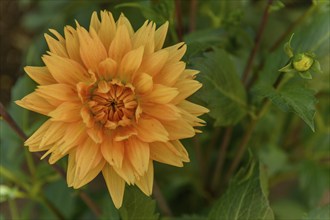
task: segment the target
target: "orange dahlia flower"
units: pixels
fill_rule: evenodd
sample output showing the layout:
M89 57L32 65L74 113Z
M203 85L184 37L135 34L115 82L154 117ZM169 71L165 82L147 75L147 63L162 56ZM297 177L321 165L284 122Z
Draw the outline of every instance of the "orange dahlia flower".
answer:
M147 21L135 33L128 19L122 14L116 22L110 12L102 11L100 21L96 12L92 15L89 31L77 24L76 29L70 26L64 27L64 37L54 30L49 30L57 39L46 34L45 37L50 51L42 57L45 66L39 67L26 66L25 70L30 77L40 85L34 92L16 102L20 106L50 117L24 144L32 151L47 151L42 158L50 154L49 163L52 164L68 154L67 180L69 187L78 188L88 183L102 171L108 189L116 207L121 206L126 183L135 184L147 195L152 194L153 176L153 160L180 167L190 159L180 139L193 137L197 131L193 127L203 125L204 121L197 117L209 111L205 108L185 100L203 85L193 78L199 71L186 69L186 64L180 60L186 51L186 45L182 43L162 49L168 28L167 22L156 30L154 23Z

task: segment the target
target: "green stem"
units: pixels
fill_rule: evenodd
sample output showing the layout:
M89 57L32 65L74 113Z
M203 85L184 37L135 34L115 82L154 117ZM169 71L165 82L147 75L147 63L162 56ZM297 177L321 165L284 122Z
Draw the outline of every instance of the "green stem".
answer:
M25 182L19 179L8 170L5 167L1 166L0 167L0 176L1 176L10 181L11 182L15 183L18 186L27 191L28 191L30 187L29 186L28 184L24 183Z
M258 120L256 119L252 119L252 120L247 128L245 129L246 131L238 147L238 149L235 155L235 157L232 163L231 164L229 169L224 179L224 183L227 183L237 168L241 161L245 152L248 143L250 139Z
M273 1L274 0L268 0L263 15L261 22L259 26L257 34L255 39L255 43L254 46L249 55L249 57L242 76L242 80L245 86L247 86L248 85L249 75L252 69L254 59L256 55L260 45L262 36L266 25L268 20L269 14L269 9Z
M177 35L180 42L183 41L183 28L182 13L181 2L182 4L181 0L175 0L175 11L176 21L177 25L176 30Z
M198 138L195 136L193 139L193 140L195 151L197 162L198 167L201 181L203 181L205 178L205 173L206 175L205 169L206 171L205 161L205 157L203 157L203 154L201 150L201 145Z
M36 172L36 167L33 159L31 154L28 152L27 148L24 148L24 152L28 168L30 173L33 178L35 178Z
M9 206L10 210L10 213L13 220L20 219L18 212L18 211L15 199L11 198L8 201Z
M246 131L238 147L238 150L232 163L225 177L225 183L228 183L229 180L237 168L240 163L242 159L250 139L255 127L257 123L268 111L271 105L271 103L270 99L265 99L263 102L262 106L255 119L251 119L251 121L247 128L245 129ZM281 74L273 85L274 89L278 90L294 75L286 74Z
M163 215L171 217L173 214L169 206L160 189L156 181L157 180L154 180L153 187L153 195L155 199L156 200L160 210L162 211Z
M50 210L58 219L63 220L65 219L64 215L61 212L50 200L43 195L40 195L38 198L38 199L41 203L42 204Z
M211 188L212 191L215 192L217 187L218 187L224 164L227 152L228 144L229 146L230 140L232 135L233 127L228 127L225 132L218 154L216 166L213 177Z

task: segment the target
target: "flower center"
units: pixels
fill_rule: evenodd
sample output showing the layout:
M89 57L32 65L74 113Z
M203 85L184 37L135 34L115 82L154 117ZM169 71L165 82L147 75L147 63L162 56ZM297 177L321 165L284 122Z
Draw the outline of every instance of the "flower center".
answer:
M101 80L103 81L99 81L97 87L92 91L88 105L96 123L97 121L109 129L113 129L119 126L125 126L131 123L135 115L135 112L138 104L137 103L133 87L129 84L125 85L118 81L114 80L108 82Z

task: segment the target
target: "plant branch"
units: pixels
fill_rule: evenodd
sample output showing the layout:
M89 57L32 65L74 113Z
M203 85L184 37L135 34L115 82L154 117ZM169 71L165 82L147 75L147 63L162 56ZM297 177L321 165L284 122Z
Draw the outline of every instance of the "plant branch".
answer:
M190 13L189 32L191 32L195 31L196 27L196 17L197 9L198 1L196 0L190 0Z
M268 99L264 99L262 103L262 106L260 110L257 115L256 119L251 119L251 121L238 147L238 151L235 158L230 167L225 177L225 183L227 183L237 168L242 159L247 146L255 127L257 123L265 114L269 108L272 102ZM284 78L284 74L280 74L279 76L273 85L274 89L278 89L290 78Z
M268 0L266 7L264 11L262 19L255 39L255 43L253 48L250 53L246 66L243 73L242 80L245 85L249 84L248 83L248 81L249 75L252 69L252 65L255 57L259 48L261 40L266 24L268 20L269 14L269 9L271 5L273 0Z
M88 195L84 192L80 190L79 189L78 194L80 197L91 211L94 213L96 217L100 218L102 214L101 210L99 208Z
M28 138L26 134L23 131L17 124L15 121L6 110L3 104L0 101L0 114L3 119L16 133L23 141L27 140ZM81 198L92 211L98 218L101 214L100 210L96 211L95 207L97 207L93 202L88 196L87 194L83 193L78 193ZM56 172L60 174L60 176L66 179L66 174L64 170L59 166L55 164L51 166ZM39 159L43 156L40 152L36 152L32 154Z
M232 135L233 127L228 127L225 132L220 148L219 153L218 151L217 161L213 177L211 188L212 191L214 192L219 184L220 179L222 172L223 167L226 156L228 146Z
M15 132L21 139L25 141L28 138L22 130L17 124L14 120L8 113L5 108L3 104L0 101L0 114L3 119Z
M181 0L175 0L175 11L177 26L176 24L176 29L177 35L179 39L179 41L183 41L183 30L182 13L181 4Z
M42 196L41 194L39 199L43 205L45 205L51 212L55 214L58 219L62 220L66 219L65 218L58 208L47 198L43 195Z
M172 216L173 216L172 212L163 195L155 179L154 178L153 189L153 195L155 199L157 202L159 208L163 214L163 215L171 217Z
M205 163L205 159L203 157L201 149L201 145L198 138L195 136L193 139L194 146L195 150L196 157L199 171L201 180L204 180L206 172L205 173L206 168Z
M254 129L257 123L257 120L253 120L252 118L252 120L248 127L245 129L246 131L238 147L238 150L233 161L230 166L228 171L224 179L224 182L227 183L237 168L242 159L246 149L248 143L250 139Z

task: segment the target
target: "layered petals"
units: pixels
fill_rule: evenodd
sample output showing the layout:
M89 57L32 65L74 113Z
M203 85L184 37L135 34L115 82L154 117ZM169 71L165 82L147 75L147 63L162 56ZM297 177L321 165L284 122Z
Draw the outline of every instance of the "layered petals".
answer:
M187 48L183 42L172 46L163 48L169 24L168 21L156 30L155 22L147 21L136 32L127 18L122 13L116 22L109 11L101 11L100 18L95 11L91 17L89 28L85 29L76 22L76 28L69 26L64 27L64 36L51 29L52 35L44 34L50 51L42 57L45 66L39 67L25 66L26 73L39 85L34 92L15 102L20 106L50 117L25 143L32 152L45 151L41 159L49 157L48 163L53 164L68 154L67 181L69 187L79 188L90 182L101 172L116 208L121 208L126 183L130 185L135 185L146 195L152 195L154 174L154 161L180 167L189 160L189 155L179 139L192 137L199 132L195 127L202 126L206 123L198 117L209 111L205 108L186 100L190 96L202 86L194 77L199 71L186 69L186 63L181 60Z

